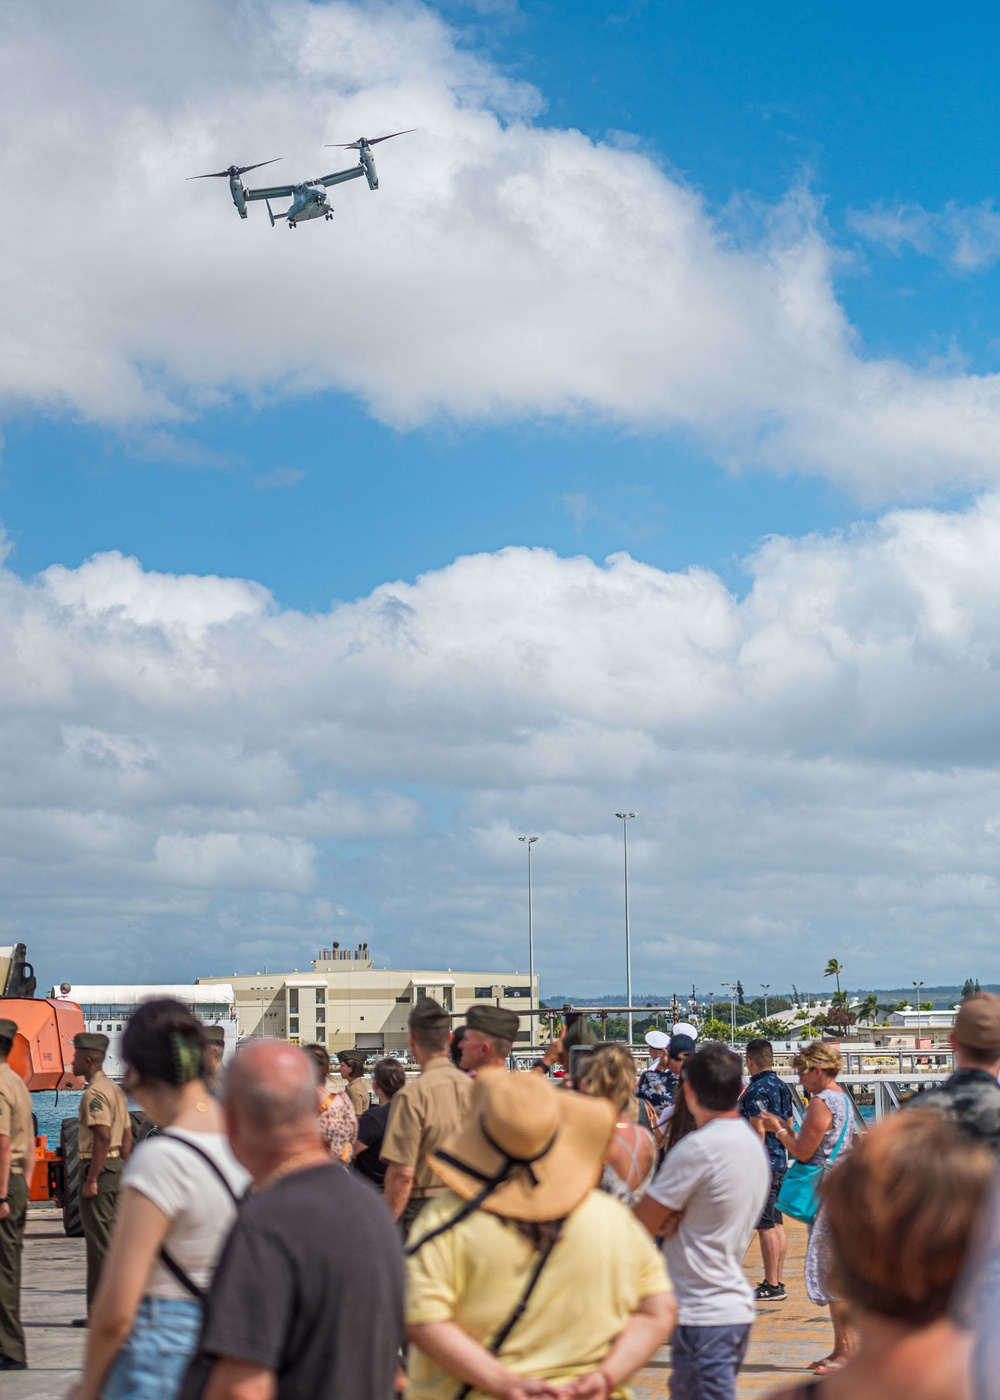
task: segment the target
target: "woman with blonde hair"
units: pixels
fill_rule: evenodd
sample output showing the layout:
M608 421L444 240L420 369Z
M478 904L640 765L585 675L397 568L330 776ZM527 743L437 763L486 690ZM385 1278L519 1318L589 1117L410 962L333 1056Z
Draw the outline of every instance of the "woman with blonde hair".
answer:
M836 1286L853 1309L858 1330L858 1350L839 1374L780 1392L773 1400L970 1400L973 1340L954 1318L955 1294L996 1165L990 1149L969 1141L938 1113L917 1108L895 1115L864 1135L844 1163L826 1177L822 1189L825 1216L834 1254Z
M616 1120L614 1132L607 1151L599 1187L631 1207L640 1199L649 1183L656 1165L656 1150L652 1132L629 1119L634 1110L636 1069L632 1054L623 1044L607 1043L596 1047L590 1056L580 1083L581 1093L607 1100L614 1106Z
M768 1112L761 1113L761 1123L765 1132L773 1133L795 1161L811 1166L829 1167L850 1149L853 1131L852 1102L836 1079L843 1066L839 1051L826 1042L814 1041L803 1046L791 1062L800 1084L809 1097L809 1106L797 1134L775 1115ZM847 1304L832 1294L829 1280L832 1261L832 1250L825 1210L822 1206L810 1228L805 1264L806 1291L813 1304L829 1306L834 1333L832 1353L809 1366L820 1376L842 1367L854 1349Z

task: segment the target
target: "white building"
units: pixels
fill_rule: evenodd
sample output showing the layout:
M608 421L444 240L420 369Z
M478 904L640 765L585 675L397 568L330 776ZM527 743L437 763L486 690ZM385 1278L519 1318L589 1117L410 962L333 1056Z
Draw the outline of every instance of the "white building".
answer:
M128 1018L142 1002L161 997L169 997L181 1002L205 1025L222 1025L225 1035L224 1057L228 1058L236 1048L238 1037L235 996L232 984L227 982L205 987L188 984L124 984L72 985L64 982L50 993L52 997L77 1003L83 1012L86 1031L107 1034L110 1042L104 1068L109 1077L119 1081L125 1071L120 1055L121 1036Z
M297 1044L322 1043L332 1052L353 1047L377 1053L400 1052L407 1047L408 1017L413 1004L422 996L434 997L459 1022L471 1004L485 1001L514 1010L522 1016L517 1042L524 1047L545 1035L540 1017L535 1036L530 1031L531 990L527 974L446 970L418 970L374 967L367 945L344 951L335 943L331 949L322 949L309 972L265 972L224 978L199 977L198 987L227 986L233 990L240 1039L261 1037L285 1039ZM537 977L534 990L537 1008Z

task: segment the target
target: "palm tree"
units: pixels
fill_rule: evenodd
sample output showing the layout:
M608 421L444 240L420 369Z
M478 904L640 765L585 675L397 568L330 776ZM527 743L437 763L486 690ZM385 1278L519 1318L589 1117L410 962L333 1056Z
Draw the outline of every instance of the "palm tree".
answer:
M859 1008L859 1012L858 1019L866 1022L870 1025L878 1009L878 997L873 993L869 993Z
M842 964L835 958L831 957L828 962L824 971L824 977L835 976L837 988L837 994L836 999L838 1003L841 1001L841 991L839 977L843 970Z

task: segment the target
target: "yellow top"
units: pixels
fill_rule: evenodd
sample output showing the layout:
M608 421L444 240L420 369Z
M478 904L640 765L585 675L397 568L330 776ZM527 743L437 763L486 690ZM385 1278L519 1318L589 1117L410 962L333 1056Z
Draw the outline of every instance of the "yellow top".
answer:
M412 1199L424 1199L441 1194L446 1188L427 1163L427 1154L441 1144L466 1122L473 1081L455 1067L445 1055L429 1060L417 1078L408 1082L393 1098L380 1156L386 1162L415 1168Z
M567 1219L522 1316L501 1349L500 1358L515 1374L561 1382L598 1367L641 1299L672 1290L664 1263L646 1231L622 1203L595 1189ZM407 1324L452 1320L486 1346L512 1314L526 1288L537 1255L530 1241L511 1223L478 1209L453 1229L430 1241L408 1260ZM457 1381L411 1343L408 1400L454 1400ZM423 1209L410 1242L451 1217L464 1203L450 1191ZM483 1393L473 1389L468 1400L483 1400Z
M126 1097L122 1089L111 1081L102 1070L98 1070L85 1088L81 1096L78 1114L79 1154L82 1159L89 1159L92 1154L93 1140L92 1127L103 1125L110 1128L109 1155L120 1155L125 1129L128 1124L128 1110Z
M10 1138L11 1156L11 1170L20 1173L33 1172L35 1147L32 1098L23 1080L5 1063L0 1066L0 1135Z

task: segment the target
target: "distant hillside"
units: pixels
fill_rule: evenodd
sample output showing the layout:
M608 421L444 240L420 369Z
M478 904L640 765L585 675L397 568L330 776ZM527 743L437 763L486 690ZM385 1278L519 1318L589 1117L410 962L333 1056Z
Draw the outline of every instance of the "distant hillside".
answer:
M567 1003L576 1005L616 1007L628 1004L624 993L601 996L588 995L581 993L547 994L542 999L545 1006L557 1008ZM915 991L912 986L893 989L861 988L842 988L850 996L862 999L873 992L880 1002L888 1004L914 1000ZM954 985L925 986L920 989L921 1002L931 1001L937 1006L950 1006L960 998L963 984ZM633 1005L639 1007L647 1005L670 1006L674 993L633 993ZM826 984L818 990L799 989L800 1001L826 1000L834 989L832 984ZM792 1000L791 988L783 991L772 985L770 997L782 996ZM680 1008L685 1008L690 991L676 992ZM1000 994L1000 984L981 984L982 990ZM726 995L717 993L714 998L716 1004L726 1004ZM746 989L746 1000L752 1000L754 992L749 984ZM699 990L699 999L708 999L708 994Z

